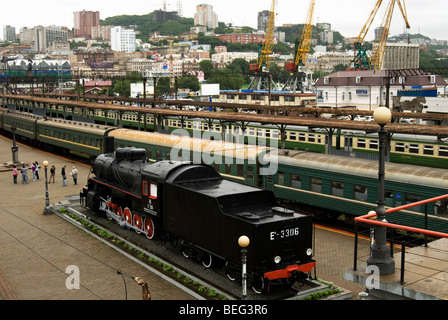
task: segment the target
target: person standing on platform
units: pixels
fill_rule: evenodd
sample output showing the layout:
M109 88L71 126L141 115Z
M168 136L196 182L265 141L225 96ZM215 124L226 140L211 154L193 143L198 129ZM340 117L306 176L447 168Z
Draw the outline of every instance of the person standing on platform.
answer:
M50 170L50 175L49 182L50 184L52 180L54 184L55 182L55 175L56 169L54 165L53 164Z
M61 170L61 173L63 181L63 186L67 186L66 181L66 170L65 172L66 166L64 165Z
M28 168L23 164L21 169L22 179L22 184L28 184L28 175L27 177Z
M39 180L39 165L37 160L35 163L35 167L36 167L35 169L36 179Z
M70 174L72 175L73 179L75 185L77 185L78 170L77 170L75 166L73 166L72 172Z
M36 166L34 162L32 165L33 180L34 181L36 181Z
M18 172L16 167L14 164L13 169L13 178L14 184L17 184L17 180Z

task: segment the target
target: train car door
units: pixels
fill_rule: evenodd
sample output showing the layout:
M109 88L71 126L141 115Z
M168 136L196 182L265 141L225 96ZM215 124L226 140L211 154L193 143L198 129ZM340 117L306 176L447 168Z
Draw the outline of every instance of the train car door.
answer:
M144 178L142 182L142 207L144 212L154 216L158 216L159 212L158 186L157 182L153 182L146 178Z

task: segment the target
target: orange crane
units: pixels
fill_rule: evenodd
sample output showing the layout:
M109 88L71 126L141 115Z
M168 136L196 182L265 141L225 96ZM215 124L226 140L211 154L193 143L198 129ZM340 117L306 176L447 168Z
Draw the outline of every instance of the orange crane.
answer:
M411 28L409 24L404 0L390 0L386 12L379 30L381 31L374 43L370 57L364 45L364 40L383 1L384 0L377 0L376 4L356 41L354 45L355 49L355 57L353 61L353 69L358 70L358 69L365 70L381 70L385 51L395 4L398 4L408 29Z
M257 63L250 65L250 70L256 72L248 88L250 90L254 89L255 90L277 89L271 78L269 71L270 59L271 54L272 55L272 51L274 40L275 18L275 12L276 0L272 0L271 9L269 12L269 16L264 39L263 43L259 43L259 49Z
M294 93L299 90L303 92L304 88L303 82L304 84L305 73L303 72L303 68L306 64L308 56L310 51L312 35L313 31L313 20L315 4L315 0L311 0L307 15L306 22L303 28L302 33L300 40L296 41L294 61L286 64L286 69L291 71L290 76L285 85L283 89L285 91L291 91Z

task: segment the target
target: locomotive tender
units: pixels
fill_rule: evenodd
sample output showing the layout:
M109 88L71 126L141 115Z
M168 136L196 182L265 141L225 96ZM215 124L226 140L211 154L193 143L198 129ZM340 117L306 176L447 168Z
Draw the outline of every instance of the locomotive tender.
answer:
M157 237L167 243L176 243L176 247L187 257L197 257L205 267L210 267L215 259L226 262L225 272L231 280L235 280L240 272L241 253L238 244L238 238L243 235L248 236L251 243L248 248L247 266L249 283L256 292L261 292L276 282L286 282L290 284L307 278L316 264L312 257L312 217L299 214L279 206L273 192L226 180L211 166L186 162L161 161L153 163L148 162L146 158L146 150L135 148L118 148L115 153L109 153L98 156L93 165L94 177L90 177L82 195L86 200L87 207L93 210L105 211L109 218L146 235L150 239Z

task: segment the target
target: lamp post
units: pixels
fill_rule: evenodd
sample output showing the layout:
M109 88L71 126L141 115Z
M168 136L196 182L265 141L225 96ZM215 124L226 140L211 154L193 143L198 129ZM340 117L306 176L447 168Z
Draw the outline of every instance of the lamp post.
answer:
M52 212L49 201L48 183L47 170L49 163L48 161L44 161L43 163L45 170L45 208L43 212L44 215L48 215L52 214Z
M246 248L247 248L250 242L249 238L246 236L242 236L238 239L238 243L241 248L242 248L241 252L242 256L242 300L245 300L247 297L247 274L246 270L247 256L247 252Z
M385 126L391 119L391 110L385 107L378 107L374 113L374 120L380 125L379 136L379 158L378 181L378 199L376 211L378 221L386 222L385 197L385 149L387 133ZM387 275L395 272L395 262L390 253L390 250L387 245L386 236L386 227L382 226L375 226L375 242L372 247L371 255L367 262L367 265L374 265L378 267L381 275Z

